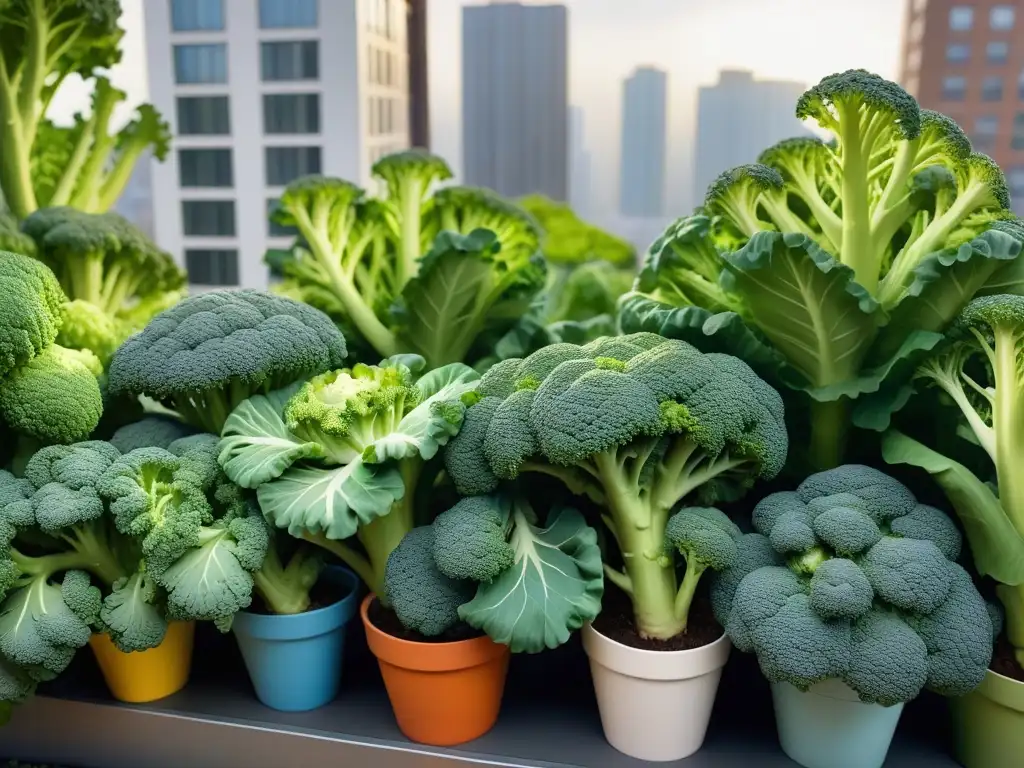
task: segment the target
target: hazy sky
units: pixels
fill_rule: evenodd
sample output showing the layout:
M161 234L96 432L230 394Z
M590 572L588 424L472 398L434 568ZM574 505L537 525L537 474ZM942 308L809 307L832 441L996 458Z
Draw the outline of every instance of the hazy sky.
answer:
M570 12L570 100L584 109L586 141L595 158L594 181L600 192L598 207L610 206L616 194L621 82L638 65L655 65L670 72L670 206L679 206L686 191L692 149L690 145L697 86L715 82L718 69L751 68L759 77L795 80L811 84L832 72L859 66L889 77L896 77L904 0L563 0ZM434 150L449 160L456 169L461 165L460 106L461 6L481 3L462 0L428 0L431 104ZM168 0L123 0L126 34L124 59L111 76L135 104L147 97L141 2L164 3ZM88 102L82 83L73 83L62 93L53 109L68 116ZM229 3L255 0L225 0Z

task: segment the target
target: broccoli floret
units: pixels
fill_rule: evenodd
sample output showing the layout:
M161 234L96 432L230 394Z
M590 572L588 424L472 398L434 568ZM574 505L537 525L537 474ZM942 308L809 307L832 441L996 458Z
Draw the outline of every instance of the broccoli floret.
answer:
M508 360L487 371L469 405L463 427L445 451L446 467L458 490L465 495L489 493L498 488L499 478L512 480L524 472L540 472L561 479L569 490L605 502L610 512L606 520L625 555L625 572L607 571L628 594L640 582L652 594L633 593L643 635L665 639L684 630L689 599L676 582L666 529L672 508L693 494L698 503L734 497L750 485L755 477L773 478L782 468L788 446L780 396L737 359L722 355L703 355L690 345L648 333L598 339L583 347L570 344L551 345L521 360ZM685 581L687 590L694 586L695 577Z
M947 695L962 695L980 683L991 657L992 625L985 604L966 573L949 558L956 550L947 534L952 523L933 507L919 507L907 488L882 473L856 464L807 477L796 494L784 492L767 496L754 520L769 535L753 534L739 539L750 569L737 584L737 567L715 576L712 592L716 614L739 651L754 651L768 680L788 682L802 689L828 678L840 679L855 690L863 701L887 706L911 700L925 688ZM776 546L775 531L800 515L813 526L812 540L803 552ZM763 548L769 541L783 567L772 563ZM892 529L903 518L910 521L899 534ZM942 551L935 541L946 543Z
M759 208L770 194L780 192L785 182L779 172L769 166L749 163L724 172L711 183L704 200L704 208L713 216L720 217L719 221L728 221L738 230L737 234L748 238L758 231L773 228L772 224L763 220L759 215Z
M711 581L710 588L711 602L716 619L720 625L725 626L736 590L746 575L764 566L781 566L784 560L772 546L767 537L757 533L743 535L736 539L737 555L731 566L719 571Z
M167 449L172 443L180 438L189 436L194 432L193 428L182 422L164 415L150 415L136 422L123 426L116 430L109 442L122 453L128 453L138 448L155 447Z
M434 556L434 528L427 526L410 530L388 557L385 573L386 590L396 615L404 626L427 636L439 635L459 624L459 607L472 598L475 586L472 582L455 580L444 575L437 566Z
M292 382L339 367L347 354L344 338L330 320L320 311L286 298L249 290L237 290L210 293L191 297L154 318L143 331L129 338L118 350L110 365L109 384L112 394L148 395L175 410L185 421L202 430L218 434L232 409L253 393L276 389Z
M388 560L387 575L391 600L400 622L424 634L439 634L461 621L486 632L494 641L509 646L513 652L535 653L564 644L572 632L597 616L603 592L603 575L597 536L575 509L555 509L548 514L547 527L541 529L536 511L522 499L501 495L467 497L439 516L427 531L418 528L408 534ZM391 586L399 575L405 586L400 594L390 592ZM451 615L452 601L457 599L455 617ZM415 572L421 573L414 588Z

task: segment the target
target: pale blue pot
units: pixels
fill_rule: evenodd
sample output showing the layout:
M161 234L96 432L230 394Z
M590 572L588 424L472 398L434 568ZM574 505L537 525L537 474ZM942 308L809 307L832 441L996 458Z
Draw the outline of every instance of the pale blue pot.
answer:
M326 607L294 615L269 615L241 612L234 619L233 630L258 699L267 706L280 711L308 711L325 705L336 697L340 684L346 625L355 614L358 604L358 578L346 568L332 566L325 569L319 578L341 588L345 595L343 599Z
M887 707L862 702L853 690L838 680L829 680L812 686L806 693L787 683L775 683L771 685L778 735L782 749L790 758L806 768L882 768L903 709L903 704Z

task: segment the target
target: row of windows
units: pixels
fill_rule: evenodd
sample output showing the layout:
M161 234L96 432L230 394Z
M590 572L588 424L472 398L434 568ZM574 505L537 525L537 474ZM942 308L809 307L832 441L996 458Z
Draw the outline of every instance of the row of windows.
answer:
M1008 4L1001 4L992 7L989 12L989 28L993 30L1004 31L1013 29L1015 22L1015 7ZM975 15L975 9L969 5L958 5L950 9L949 16L949 28L954 31L969 31L974 27Z
M392 98L369 96L368 101L369 125L369 136L389 135L406 129L404 111L400 109L398 99Z
M402 0L369 0L366 26L368 30L380 36L390 39L397 39L398 21L395 16L396 10L402 12Z
M182 205L182 216L183 232L185 236L210 237L236 237L235 200L183 200ZM271 218L279 203L278 199L272 197L266 201L266 218L269 237L293 237L296 233L295 228L274 223Z
M992 153L996 148L996 141L999 131L999 117L994 115L983 115L976 118L971 135L972 144L976 150L987 153ZM1010 139L1010 147L1014 150L1024 150L1024 113L1016 113L1012 123L1012 131Z
M311 80L319 78L319 53L317 40L304 41L278 41L261 43L260 54L261 77L265 81L284 81ZM223 43L209 44L185 44L173 46L175 80L177 84L219 84L228 82L227 44Z
M396 55L371 44L367 46L368 70L368 80L370 84L389 86L401 86L400 78L401 70L398 64Z
M264 94L263 99L263 130L266 135L298 134L315 134L320 132L320 103L318 94L295 93L291 94ZM177 119L178 135L230 135L231 129L228 96L199 96L195 97L177 97Z
M259 0L258 5L259 26L264 29L283 29L314 28L318 26L318 9L317 0ZM221 31L225 29L224 0L170 0L171 26L173 31L180 32L211 31Z
M222 286L234 286L240 284L238 260L238 251L234 249L185 249L185 264L190 283L199 285Z
M988 64L1005 64L1009 57L1009 43L1005 41L991 41L986 44L985 51L985 58ZM971 45L964 43L952 43L947 46L946 53L946 61L950 63L961 64L969 62L971 55Z
M947 101L964 101L968 94L968 82L966 77L959 75L944 76L942 87L942 98ZM997 102L1003 99L1005 90L1004 85L1004 78L1000 76L987 76L981 79L980 90L981 100L985 102ZM1017 81L1018 98L1024 99L1024 73L1023 71Z
M179 169L179 183L182 188L228 188L234 186L232 151L226 148L178 149ZM284 186L300 176L321 173L321 148L317 146L298 146L294 147L266 147L264 152L266 185L271 187Z

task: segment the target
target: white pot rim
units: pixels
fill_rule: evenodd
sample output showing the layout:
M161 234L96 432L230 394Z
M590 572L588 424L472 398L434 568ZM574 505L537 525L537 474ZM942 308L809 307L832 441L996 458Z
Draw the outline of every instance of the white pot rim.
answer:
M623 675L646 680L677 681L706 675L723 667L726 663L732 647L730 640L725 632L714 642L695 648L670 651L639 649L613 640L602 634L588 622L583 626L581 633L584 649L591 661Z

